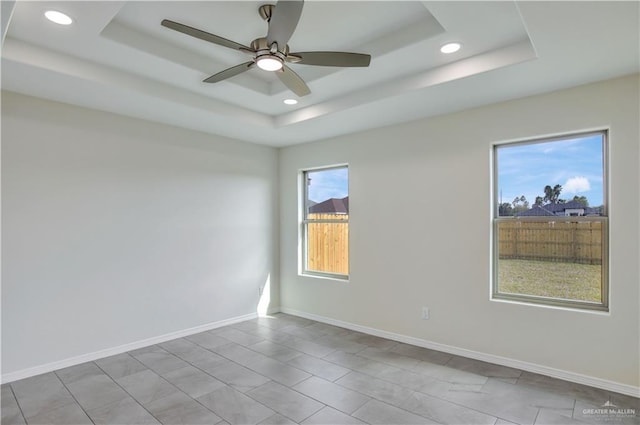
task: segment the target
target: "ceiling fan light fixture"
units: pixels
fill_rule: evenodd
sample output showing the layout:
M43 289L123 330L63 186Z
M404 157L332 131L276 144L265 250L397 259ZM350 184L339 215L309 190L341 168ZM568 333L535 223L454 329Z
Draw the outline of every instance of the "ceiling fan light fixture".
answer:
M44 13L44 14L46 18L52 22L53 22L60 25L69 25L73 22L72 18L65 14L61 12L53 10L49 10Z
M277 71L283 68L283 62L277 56L265 55L266 56L261 56L256 59L256 63L258 67L266 71Z
M440 49L441 52L447 54L454 53L460 50L461 46L461 44L456 42L451 42L453 43L448 43L442 46Z

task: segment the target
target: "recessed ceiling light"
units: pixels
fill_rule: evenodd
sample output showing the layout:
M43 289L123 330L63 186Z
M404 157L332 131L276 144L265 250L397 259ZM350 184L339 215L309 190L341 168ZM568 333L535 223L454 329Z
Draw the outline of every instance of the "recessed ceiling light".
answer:
M61 12L52 10L50 10L45 12L45 17L49 20L55 23L62 25L70 25L73 21L69 16Z
M460 43L452 42L454 43L450 43L443 45L439 50L443 53L448 54L456 52L461 49L461 45Z
M295 99L285 99L283 102L288 105L294 105L298 103L299 102Z

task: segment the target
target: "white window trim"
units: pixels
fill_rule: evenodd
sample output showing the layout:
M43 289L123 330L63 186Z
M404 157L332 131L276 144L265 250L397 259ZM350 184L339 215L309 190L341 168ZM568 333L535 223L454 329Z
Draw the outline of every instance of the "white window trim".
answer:
M308 260L307 225L310 223L332 223L349 224L350 218L346 220L332 220L328 219L316 220L308 220L306 217L306 204L308 197L308 186L306 180L306 173L310 172L327 170L344 168L349 169L349 165L345 163L332 165L301 169L298 174L298 178L300 186L298 208L299 206L299 244L300 248L299 263L299 276L318 278L343 282L349 282L349 274L344 274L318 271L307 269ZM351 258L350 253L351 245L349 232L348 246L349 254L348 252L349 263ZM348 265L349 271L351 270L350 264ZM350 176L348 183L350 186ZM350 187L348 191L350 194Z
M579 132L566 133L559 135L499 142L492 144L491 159L491 222L491 254L490 301L508 302L527 305L606 313L610 312L609 246L609 197L608 193L609 175L609 164L608 155L610 131L607 127ZM602 216L592 217L559 216L553 217L553 221L573 222L578 221L601 221L603 230L602 241L601 303L519 294L504 293L499 291L498 272L499 253L498 222L511 220L549 222L550 217L498 217L498 205L499 199L497 149L506 145L533 144L583 137L597 134L603 134L603 209Z

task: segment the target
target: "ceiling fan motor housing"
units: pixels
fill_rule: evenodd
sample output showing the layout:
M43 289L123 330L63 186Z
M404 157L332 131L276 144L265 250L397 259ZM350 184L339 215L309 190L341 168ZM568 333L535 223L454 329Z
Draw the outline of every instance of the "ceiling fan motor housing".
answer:
M255 53L255 60L257 64L261 59L266 58L270 58L278 61L283 65L289 51L289 46L285 44L284 49L280 50L280 46L276 43L270 46L269 45L266 38L257 38L251 42L251 47Z
M262 56L274 56L283 61L284 61L289 52L289 48L287 44L283 48L275 43L271 46L269 46L266 38L259 38L252 41L251 47L254 51L256 55L256 59Z

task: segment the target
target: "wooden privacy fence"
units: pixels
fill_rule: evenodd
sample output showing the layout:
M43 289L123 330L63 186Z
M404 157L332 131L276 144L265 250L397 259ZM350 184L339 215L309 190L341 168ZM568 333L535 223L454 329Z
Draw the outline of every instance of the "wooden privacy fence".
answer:
M602 264L602 222L540 222L518 221L499 221L498 226L499 259L519 259L592 264Z
M517 259L594 264L598 265L602 263L602 222L596 221L567 222L563 221L547 222L510 220L498 222L499 259ZM311 270L349 275L348 238L349 232L348 223L311 223L308 226L307 269ZM308 220L335 220L348 221L348 214L308 214Z
M307 244L307 269L310 270L334 273L348 275L349 271L348 246L348 222L342 223L308 223ZM339 220L344 221L348 220L348 215L344 214L309 214L307 218L310 220Z

